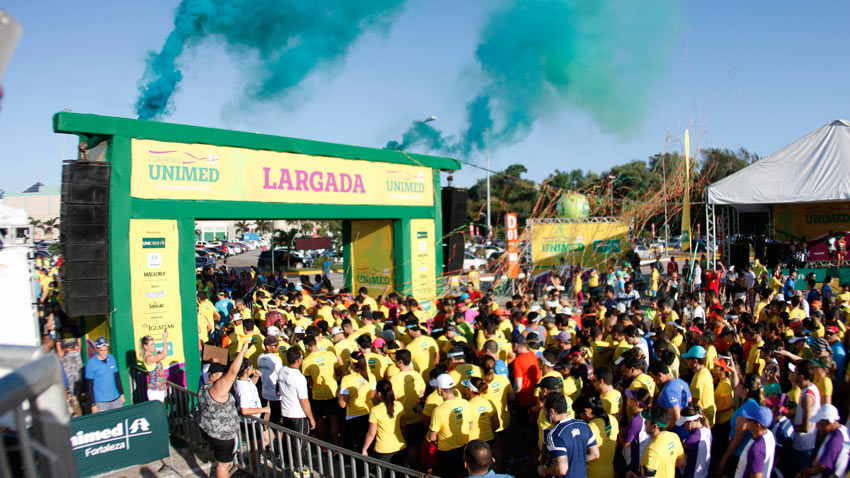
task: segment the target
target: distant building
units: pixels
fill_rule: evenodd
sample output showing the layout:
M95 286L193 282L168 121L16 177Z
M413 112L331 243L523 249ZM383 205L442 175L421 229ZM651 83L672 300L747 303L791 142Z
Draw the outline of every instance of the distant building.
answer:
M1 201L11 207L25 210L29 218L42 222L56 218L55 226L49 234L45 235L41 228L34 228L35 239L57 239L59 235L59 221L61 201L61 186L46 186L39 182L19 193L5 193Z

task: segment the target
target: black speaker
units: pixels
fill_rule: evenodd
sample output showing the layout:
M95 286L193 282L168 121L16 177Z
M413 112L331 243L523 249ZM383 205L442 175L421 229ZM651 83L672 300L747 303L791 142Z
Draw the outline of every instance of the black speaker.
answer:
M763 265L765 262L765 237L760 235L755 237L754 244L754 258L759 260Z
M765 265L769 268L773 268L777 266L782 261L783 248L782 244L774 243L767 243L765 250Z
M443 227L444 234L449 234L453 232L464 232L458 229L466 227L467 221L468 190L459 188L447 187L442 189L442 205Z
M738 271L743 271L745 267L749 262L750 247L750 243L732 243L730 249L730 265L734 265Z
M448 236L444 239L443 246L443 256L445 268L444 272L447 274L457 274L461 272L463 268L463 263L465 254L464 241L464 234L456 233Z
M442 209L444 238L443 243L443 256L444 272L448 274L456 274L462 271L465 253L464 242L464 229L467 224L467 212L468 190L459 188L447 187L442 189Z
M109 192L111 173L110 162L66 161L63 167L62 200L61 209L60 232L64 262L64 311L71 316L78 316L108 314L110 310L109 283L108 225L109 215Z

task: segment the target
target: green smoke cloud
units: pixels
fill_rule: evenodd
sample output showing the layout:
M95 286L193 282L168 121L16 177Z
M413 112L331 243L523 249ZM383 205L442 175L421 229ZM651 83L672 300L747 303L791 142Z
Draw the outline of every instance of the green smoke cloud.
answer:
M187 46L191 46L210 36L220 38L237 59L247 53L254 53L261 60L255 64L245 65L247 74L252 80L242 93L247 99L261 101L277 97L288 89L298 84L311 72L318 68L332 66L344 58L354 41L366 30L386 27L393 16L400 10L405 0L334 0L314 1L292 0L182 0L175 14L174 27L160 52L150 52L136 107L140 119L154 119L168 114L173 95L183 78L178 62Z

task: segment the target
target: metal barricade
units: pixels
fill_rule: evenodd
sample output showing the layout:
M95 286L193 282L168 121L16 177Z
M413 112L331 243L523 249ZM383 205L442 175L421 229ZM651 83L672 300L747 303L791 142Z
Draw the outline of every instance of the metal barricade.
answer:
M252 416L240 416L239 443L234 463L242 470L255 476L267 477L302 478L301 471L308 470L311 477L334 478L359 478L364 477L387 478L435 478L430 475L359 454ZM168 392L166 402L171 433L189 443L206 449L207 445L203 439L198 425L197 408L197 394L178 385L168 382Z
M13 346L5 345L0 348L0 369L11 370L0 378L0 427L8 430L0 441L0 477L24 476L29 477L62 477L77 476L77 466L70 442L70 421L64 394L61 365L56 354L42 355L40 347Z

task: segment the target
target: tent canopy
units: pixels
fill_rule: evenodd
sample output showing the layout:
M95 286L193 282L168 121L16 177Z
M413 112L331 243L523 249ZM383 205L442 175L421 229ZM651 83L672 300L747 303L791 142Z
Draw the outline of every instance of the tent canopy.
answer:
M850 200L850 122L843 120L835 120L772 154L708 187L708 200L710 204L735 206L786 203L820 202Z

